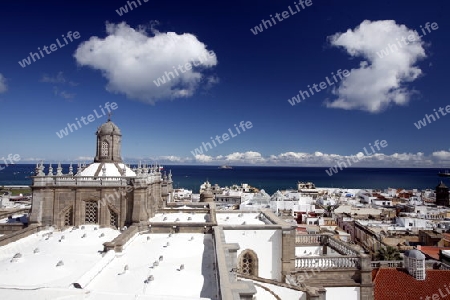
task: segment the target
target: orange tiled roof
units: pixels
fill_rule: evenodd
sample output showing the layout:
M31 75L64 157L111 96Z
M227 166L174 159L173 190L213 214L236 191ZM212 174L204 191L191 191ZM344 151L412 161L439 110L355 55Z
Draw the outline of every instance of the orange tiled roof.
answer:
M450 291L450 271L442 270L427 270L426 279L422 281L416 280L403 269L399 268L381 268L376 271L372 271L373 282L374 286L374 300L399 300L424 299L428 296L432 298L433 294L437 294L440 298L438 299L446 298L447 293L445 289L447 287ZM442 295L439 295L439 289L441 289Z
M428 246L422 246L419 248L420 247L416 248L426 255L436 260L439 260L439 250L450 250L450 247L446 247Z

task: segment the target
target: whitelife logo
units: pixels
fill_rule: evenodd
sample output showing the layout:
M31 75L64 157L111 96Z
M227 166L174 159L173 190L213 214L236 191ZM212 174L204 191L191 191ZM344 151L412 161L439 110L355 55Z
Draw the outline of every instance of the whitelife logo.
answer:
M336 75L338 76L340 80L344 80L342 76L347 77L351 74L350 73L349 71L345 69L342 72L341 69L340 69L335 72L337 73L335 76L334 72L331 73L334 80L334 82L329 79L327 75L326 78L326 82L324 81L317 84L314 83L312 86L308 85L309 92L312 94L310 95L308 91L304 91L300 90L298 94L290 99L288 99L288 102L293 106L297 103L299 103L307 98L308 98L313 95L314 95L314 90L317 93L338 82L339 81L336 77ZM320 89L317 88L320 87ZM301 97L302 99L299 98Z
M39 46L38 48L38 52L40 53L36 53L30 52L29 56L21 61L18 62L21 67L24 68L29 65L30 65L32 61L31 60L34 62L44 57L44 55L43 50L46 54L50 54L63 47L69 44L70 43L66 40L66 36L62 35L65 44L62 44L59 39L59 38L56 39L57 45L55 44L51 44L48 48L45 44L42 50ZM67 34L67 39L69 39L71 43L75 40L80 38L80 33L76 30L73 34L70 30ZM50 49L50 53L49 51L48 49ZM57 46L58 44L59 48Z
M210 138L215 147L217 147L216 142L215 143L216 140L219 144L223 144L223 142L229 140L231 135L232 138L238 136L241 132L236 124L234 124L235 129L237 133L238 134L233 134L233 132L230 127L227 131L231 134L229 135L228 133L224 133L220 136L218 135L217 134L215 138L211 137ZM203 142L201 146L199 148L195 148L191 153L195 158L198 155L202 155L203 153L203 148L206 153L208 150L212 150L213 146L208 142ZM244 121L241 121L239 125L239 126L244 133L247 129L251 129L253 126L252 122L248 121L244 123ZM209 146L209 149L206 147ZM221 139L222 137L223 141Z
M157 78L157 80L153 80L154 84L158 87L180 76L178 72L179 69L182 74L190 70L195 66L196 67L202 64L203 62L208 60L208 56L211 58L216 56L214 52L215 51L209 51L207 56L206 54L199 56L197 60L196 60L192 63L189 62L183 65L179 64L178 67L173 66L174 73L170 71L166 71L164 75L160 77Z
M339 170L337 169L343 170L343 168L347 168L351 166L350 158L355 163L359 162L364 156L364 154L360 152L356 155L352 155L351 157L346 160L348 164L348 165L343 161L339 161L334 167L330 167L329 169L324 171L330 176L334 175L332 174L337 174ZM379 152L381 150L380 147L384 148L388 146L388 144L386 140L381 140L383 141L375 140L373 147L371 143L368 144L373 152L371 153L367 151L366 147L362 148L367 156L374 155L376 152L374 148L375 146Z
M4 170L7 167L11 164L11 165L16 163L17 162L21 159L19 154L14 154L13 156L10 152L6 158L4 157L0 158L0 164L3 160L5 166L4 167L0 166L0 171ZM9 164L8 162L9 160Z
M312 0L308 0L304 1L303 0L299 0L297 5L297 2L294 2L295 7L296 11L291 8L291 6L288 6L289 11L284 11L280 14L281 13L276 13L274 19L273 15L270 15L272 22L270 20L266 20L262 19L260 25L255 26L255 27L250 29L250 30L255 36L259 33L263 32L264 28L266 29L270 28L266 25L268 25L271 27L277 24L275 18L280 22L294 15L312 5ZM299 6L300 4L301 8Z
M427 126L427 120L429 125L431 122L435 122L437 117L437 119L440 119L438 112L437 113L436 109L433 109L435 116L433 114L427 115L429 114L425 114L425 117L414 124L418 130L422 128L423 127ZM447 105L445 108L446 113L445 111L444 113L444 108L440 107L438 110L441 114L442 116L446 116L448 112L449 114L450 112L450 105ZM436 119L435 117L436 115Z
M56 135L61 139L69 134L69 129L71 133L75 130L77 130L82 127L80 120L82 121L84 125L88 125L89 123L93 122L97 119L101 118L107 114L104 109L105 108L110 115L111 111L111 110L115 110L118 108L118 104L115 102L111 102L113 103L106 102L103 108L101 104L99 106L101 110L102 114L102 115L98 114L97 110L95 108L93 111L94 114L90 114L86 117L82 116L79 121L77 117L76 119L75 117L76 123L67 123L67 126L63 129L62 129L58 132L56 132Z
M133 9L132 5L134 5L134 8L138 8L138 6L135 1L127 1L127 3L128 4L122 7L121 7L117 10L116 11L119 16L121 16L126 13L128 13L128 8L129 7L131 12ZM138 0L137 1L139 4L140 7L142 5L141 0ZM150 0L142 0L145 3L149 1Z
M416 41L416 37L418 42L420 38L421 38L427 34L423 27L421 26L420 25L421 30L424 35L423 36L418 33L415 31L416 35L412 34L408 35L408 37L401 36L400 40L396 37L397 42L397 46L394 42L394 44L389 43L388 46L381 50L377 52L377 55L381 58L385 57L392 53L400 51L399 50L399 48L403 48L403 46L406 46ZM432 23L428 22L425 25L426 30L427 28L428 33L431 33L430 27L432 30L436 30L439 28L437 23L435 22ZM402 40L403 44L399 41Z

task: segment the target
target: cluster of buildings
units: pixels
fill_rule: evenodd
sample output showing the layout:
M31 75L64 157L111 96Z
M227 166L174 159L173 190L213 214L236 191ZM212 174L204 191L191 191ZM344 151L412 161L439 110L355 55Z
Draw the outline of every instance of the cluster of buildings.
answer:
M425 298L444 293L450 281L449 189L441 182L434 191L408 191L389 189L383 191L316 188L312 182L299 182L296 190L278 191L271 196L246 184L221 187L205 182L197 195L188 190L173 188L172 174L162 173L159 166L139 165L132 169L121 160L122 131L109 119L96 131L96 154L93 162L63 174L60 164L55 170L38 163L33 179L31 212L14 211L10 217L0 214L0 288L5 298L55 299L60 297L100 299L165 299L170 300L193 299L300 299L305 300L350 299L368 300ZM19 222L25 216L28 223ZM18 222L7 221L18 218Z

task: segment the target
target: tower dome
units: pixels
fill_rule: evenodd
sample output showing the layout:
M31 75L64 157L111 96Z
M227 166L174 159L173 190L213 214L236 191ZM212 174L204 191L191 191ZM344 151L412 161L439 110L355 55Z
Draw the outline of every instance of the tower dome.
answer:
M121 153L121 132L118 126L113 123L109 118L108 121L103 124L98 128L96 133L97 137L97 143L96 154L94 162L122 162Z
M98 128L97 133L97 134L104 135L112 135L110 134L117 135L121 135L121 132L118 126L113 123L109 118L108 121L103 124Z

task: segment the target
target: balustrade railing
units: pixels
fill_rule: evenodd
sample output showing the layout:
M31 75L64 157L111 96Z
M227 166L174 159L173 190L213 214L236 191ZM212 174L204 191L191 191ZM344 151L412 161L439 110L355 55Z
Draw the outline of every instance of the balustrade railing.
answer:
M323 240L324 235L305 235L297 234L296 237L296 244L302 244L306 245L311 244L321 244Z
M97 176L99 177L91 176L50 176L46 177L36 177L33 181L35 186L43 185L47 185L51 184L56 186L63 185L78 185L83 186L87 185L91 186L114 185L123 185L123 186L127 185L127 179L117 176L111 177L107 177Z
M295 268L306 269L333 269L360 268L360 257L356 256L331 257L321 256L319 257L297 257L295 260Z
M392 267L399 268L403 267L403 261L399 260L400 261L372 261L371 263L371 267L374 268L379 268L383 266L388 267Z
M296 234L296 245L310 245L315 244L322 245L326 245L332 248L338 252L344 255L358 255L359 253L349 245L346 243L329 235L314 234L312 235L306 235Z
M330 237L326 239L327 243L327 245L334 249L340 253L346 255L358 255L358 252L352 248L344 242L339 240L332 237Z

